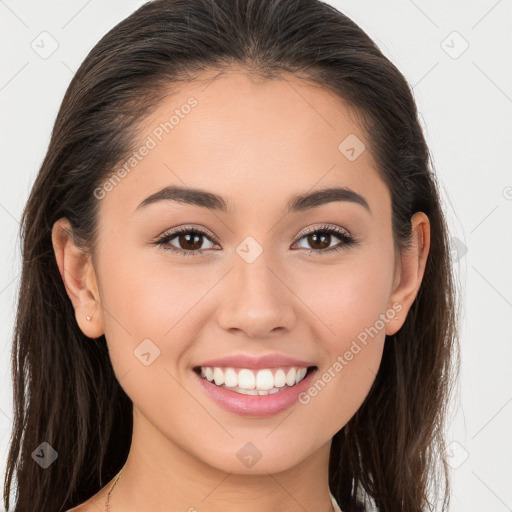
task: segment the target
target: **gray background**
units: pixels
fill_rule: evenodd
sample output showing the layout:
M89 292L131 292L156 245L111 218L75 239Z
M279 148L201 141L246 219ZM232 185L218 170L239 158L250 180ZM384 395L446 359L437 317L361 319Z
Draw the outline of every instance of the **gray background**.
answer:
M450 2L399 0L333 1L329 2L357 22L406 76L413 88L435 164L452 235L454 259L463 296L461 327L462 362L461 377L452 406L449 434L453 485L452 512L512 511L512 437L512 379L511 375L512 343L510 320L512 313L512 177L510 155L512 140L512 0L454 1ZM1 470L3 476L11 427L12 405L10 367L11 342L20 272L19 220L26 198L46 151L58 107L75 70L102 35L144 2L113 0L48 0L44 2L0 0L0 116L1 165L0 216L2 263L0 270L0 392L0 432Z

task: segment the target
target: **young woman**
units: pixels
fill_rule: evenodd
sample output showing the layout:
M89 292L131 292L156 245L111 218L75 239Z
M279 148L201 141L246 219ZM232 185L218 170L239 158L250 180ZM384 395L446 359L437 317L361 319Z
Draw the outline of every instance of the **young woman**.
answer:
M447 232L436 183L411 90L403 76L358 26L334 8L318 0L156 0L147 3L115 27L93 48L72 80L58 114L48 151L33 187L22 218L23 270L14 343L15 422L4 489L5 508L16 512L177 511L219 512L368 510L412 512L449 504L449 483L444 444L445 410L457 369L457 336L454 291ZM14 477L18 489L13 503L9 500Z

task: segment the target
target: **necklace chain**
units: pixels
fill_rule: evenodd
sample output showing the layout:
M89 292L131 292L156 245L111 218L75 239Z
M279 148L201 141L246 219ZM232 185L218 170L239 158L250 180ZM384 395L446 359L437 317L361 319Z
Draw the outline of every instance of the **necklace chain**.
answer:
M109 512L111 511L110 500L111 493L112 493L121 476L122 470L124 468L122 468L117 477L112 487L109 492L107 497L106 508L107 512ZM335 512L335 509L333 504L331 504L331 511L334 512Z
M121 476L122 470L124 468L122 468L117 477L113 485L108 494L107 499L106 505L106 509L108 512L111 510L110 503L110 498L111 494L119 480Z

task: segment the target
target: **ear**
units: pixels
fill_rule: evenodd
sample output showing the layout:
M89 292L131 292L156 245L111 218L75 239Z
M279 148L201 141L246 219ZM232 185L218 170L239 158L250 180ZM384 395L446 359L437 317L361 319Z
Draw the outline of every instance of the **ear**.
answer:
M426 214L422 212L417 212L411 218L412 234L412 238L410 247L404 250L399 257L398 263L395 267L395 273L392 293L390 297L389 307L397 311L397 318L386 324L386 335L394 335L403 325L408 312L416 297L422 281L426 265L427 258L430 247L430 225L429 220ZM402 309L397 309L399 304Z
M90 254L76 245L72 235L72 228L67 218L62 218L54 223L52 230L52 242L57 263L66 290L75 310L75 317L82 332L89 338L97 338L104 333L103 317L97 281ZM90 317L89 322L86 317Z

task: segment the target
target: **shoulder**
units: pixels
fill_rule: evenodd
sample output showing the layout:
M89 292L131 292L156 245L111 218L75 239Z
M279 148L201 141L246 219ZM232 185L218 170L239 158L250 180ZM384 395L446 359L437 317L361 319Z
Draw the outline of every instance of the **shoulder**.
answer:
M106 494L105 489L103 489L97 493L97 494L90 498L86 501L75 507L67 510L64 512L96 512L103 511L105 506L106 498Z
M65 512L89 512L88 508L85 505L85 503L71 509L66 510Z
M91 502L87 501L78 506L71 509L66 510L65 512L94 512L92 511L98 512L98 510L102 510L103 509L98 509L98 507Z

